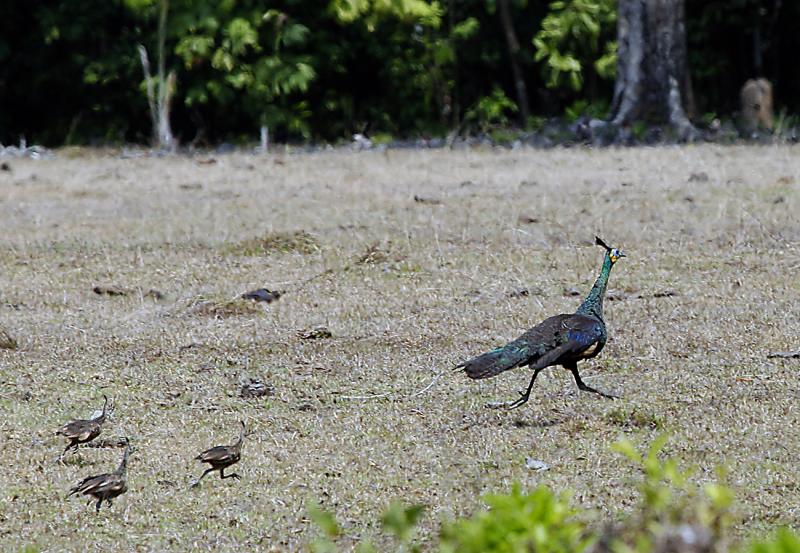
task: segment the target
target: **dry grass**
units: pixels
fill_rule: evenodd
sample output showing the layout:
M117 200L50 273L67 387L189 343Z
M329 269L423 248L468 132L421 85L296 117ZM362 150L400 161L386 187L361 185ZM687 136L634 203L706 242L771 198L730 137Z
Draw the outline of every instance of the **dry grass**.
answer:
M645 443L664 430L672 434L668 452L697 467L697 480L713 479L715 466L726 465L739 500L737 532L748 535L779 523L800 525L800 390L797 359L766 359L768 351L799 349L800 166L797 148L725 148L704 146L666 149L348 153L254 157L224 156L211 166L186 159L118 159L103 157L13 162L13 171L0 174L0 326L20 343L16 350L0 349L0 549L18 549L27 542L49 551L97 548L131 550L237 549L247 544L278 551L299 550L315 533L304 512L307 501L322 501L355 537L375 536L378 515L393 498L429 505L421 537L430 539L442 518L474 512L483 492L509 489L511 482L573 489L576 504L611 514L632 504L635 473L608 447L623 434ZM530 377L523 369L478 384L447 368L510 338L548 315L573 310L580 301L563 290L588 290L601 262L601 250L590 245L595 233L629 253L610 277L616 300L605 305L611 339L602 355L582 369L591 385L623 395L615 402L577 393L568 373L551 368L539 378L530 404L512 413L488 410L486 402L511 399ZM80 478L117 467L119 449L83 448L63 465L54 463L65 443L52 434L62 423L100 407L105 392L117 406L101 437L130 436L135 449L129 468L129 492L98 515L64 493ZM209 478L197 490L187 488L203 469L192 457L208 446L233 442L240 417L249 424L238 481ZM232 299L260 285L287 291L269 306ZM241 384L256 376L274 392L256 399L240 398ZM331 332L327 339L303 340L303 331L324 326ZM551 470L537 473L526 468L525 457L543 460ZM112 296L92 292L96 285L112 285L129 293ZM159 302L145 296L147 289L164 293Z

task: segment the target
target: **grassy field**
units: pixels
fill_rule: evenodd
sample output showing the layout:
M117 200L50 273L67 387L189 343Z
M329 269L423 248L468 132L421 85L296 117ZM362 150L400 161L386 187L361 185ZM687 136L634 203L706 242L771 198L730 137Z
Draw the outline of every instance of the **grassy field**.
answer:
M483 493L508 490L513 482L573 490L575 504L611 519L634 503L639 474L609 447L623 435L644 446L663 431L671 435L666 451L696 469L697 481L715 479L715 467L726 466L737 497L738 535L758 534L779 523L800 527L800 359L767 359L768 352L800 349L800 149L785 147L758 148L698 146L665 149L514 151L419 151L126 159L89 152L62 152L55 160L9 160L10 171L0 171L0 326L19 342L17 350L0 350L0 549L8 551L30 544L45 550L234 550L245 544L275 551L301 550L317 533L305 510L312 501L335 513L350 538L376 538L379 515L394 498L428 506L419 537L423 544L435 536L441 520L475 512ZM531 375L520 369L477 383L449 370L454 364L510 339L549 315L574 311L598 274L603 251L592 244L595 234L628 253L611 274L606 316L610 338L603 354L581 366L587 384L623 396L615 401L578 393L569 372L554 368L541 373L529 404L512 412L487 408L486 403L513 399ZM85 447L56 463L66 441L53 432L72 418L85 418L101 406L104 393L117 405L100 438L129 437L135 449L129 465L129 492L99 513L65 492L83 477L117 468L122 449ZM197 488L188 487L204 469L192 458L208 446L234 442L240 418L249 425L238 480L209 477ZM286 293L269 306L235 299L260 285ZM253 400L239 397L243 381L261 379L270 394ZM549 464L545 473L526 469L526 456Z

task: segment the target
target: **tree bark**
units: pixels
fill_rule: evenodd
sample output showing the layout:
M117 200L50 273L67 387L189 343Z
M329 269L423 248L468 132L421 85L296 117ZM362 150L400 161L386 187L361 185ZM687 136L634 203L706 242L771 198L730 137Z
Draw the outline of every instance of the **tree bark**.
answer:
M654 124L668 124L674 128L682 140L693 140L699 135L687 116L693 109L693 97L688 68L686 40L684 0L619 0L618 17L618 51L617 72L610 121L615 126L628 126L638 121Z
M166 57L165 51L166 25L169 4L169 0L161 0L160 5L158 32L158 80L159 84L158 95L158 118L157 135L159 147L169 150L175 149L175 143L170 124L171 101L176 89L176 76L173 70L167 77L165 69Z
M518 58L520 47L513 25L510 9L509 0L497 0L498 11L502 28L505 36L515 88L516 89L517 99L522 126L526 125L530 115L530 110L527 89L522 70L520 66Z

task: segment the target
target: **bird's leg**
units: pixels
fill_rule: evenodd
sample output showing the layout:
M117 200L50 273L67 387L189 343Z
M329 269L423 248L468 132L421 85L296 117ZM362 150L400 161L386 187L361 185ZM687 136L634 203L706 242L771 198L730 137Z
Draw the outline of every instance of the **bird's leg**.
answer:
M507 409L514 409L524 404L528 401L534 382L538 374L542 369L536 369L527 388L525 392L519 392L520 396L517 400L507 405Z
M576 363L571 365L567 367L571 372L575 380L579 390L594 393L603 397L610 399L618 399L618 396L613 395L602 392L594 388L589 386L583 382L578 372Z
M107 506L110 507L112 506L112 501L111 499L107 499L106 502Z
M100 498L97 500L96 507L96 512L98 512L99 514L100 508L103 500L104 499Z
M199 485L204 476L205 476L210 472L211 472L216 469L212 468L209 468L206 470L204 472L201 476L193 485L192 483L192 487L195 487Z
M72 441L66 447L59 457L58 461L63 463L63 459L65 454L75 445Z
M236 474L237 473L233 473L226 476L222 476L223 480L225 478L234 478L238 480L242 479L241 478L240 475Z

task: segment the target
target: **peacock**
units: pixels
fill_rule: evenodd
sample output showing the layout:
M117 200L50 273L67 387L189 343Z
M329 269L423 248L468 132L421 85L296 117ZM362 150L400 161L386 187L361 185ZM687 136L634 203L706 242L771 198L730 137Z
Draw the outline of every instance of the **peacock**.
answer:
M611 270L615 263L626 255L621 250L609 247L602 239L596 237L596 244L603 247L606 251L601 271L589 294L574 314L561 314L550 317L527 331L514 341L473 358L456 366L473 379L488 378L517 367L530 366L534 371L526 391L521 393L518 399L505 405L510 409L517 408L528 401L536 376L546 367L560 365L572 373L579 390L594 393L607 398L617 397L600 391L584 383L577 369L578 361L595 357L602 351L607 339L606 326L603 317L603 300Z
M63 456L71 449L77 452L79 444L87 443L97 437L101 432L101 426L105 422L107 415L108 399L104 394L104 403L102 413L93 419L85 420L75 420L64 425L56 433L56 435L62 435L71 441L66 447L59 458L59 461L63 460Z
M219 470L221 479L232 478L238 479L242 478L236 473L232 473L226 476L224 470L240 461L243 441L245 434L245 422L240 420L241 428L239 438L234 444L227 446L215 446L199 454L195 459L201 462L211 465L191 487L195 487L199 485L204 476L213 471Z
M128 460L131 450L130 444L128 438L124 438L125 444L125 451L121 462L116 471L88 477L84 479L70 490L68 497L74 494L79 494L86 495L91 497L89 502L96 500L96 512L99 512L103 501L106 501L109 508L112 504L112 500L127 491L126 472Z

